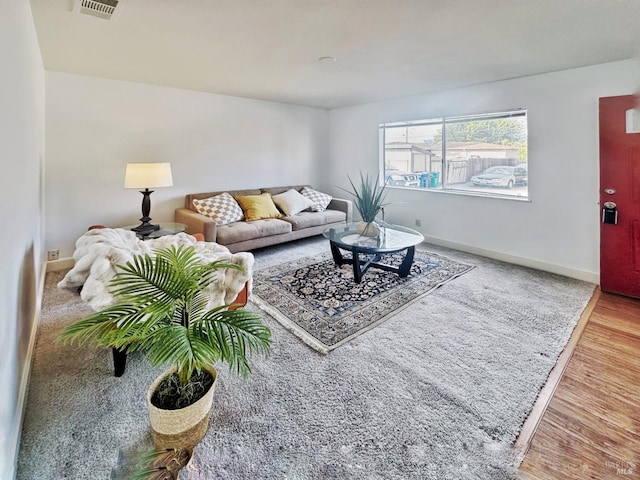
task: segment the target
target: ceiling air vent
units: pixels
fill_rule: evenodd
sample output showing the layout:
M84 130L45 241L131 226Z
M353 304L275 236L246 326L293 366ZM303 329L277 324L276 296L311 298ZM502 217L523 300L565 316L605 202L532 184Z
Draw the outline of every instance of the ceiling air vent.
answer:
M103 19L110 20L120 0L79 0L79 13L95 16Z

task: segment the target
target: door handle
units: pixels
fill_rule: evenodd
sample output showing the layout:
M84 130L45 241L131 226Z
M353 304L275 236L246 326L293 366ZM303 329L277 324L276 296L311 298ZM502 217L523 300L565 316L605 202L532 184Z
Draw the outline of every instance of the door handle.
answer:
M608 201L603 204L602 215L602 223L605 224L614 224L614 225L618 223L618 212L616 203Z

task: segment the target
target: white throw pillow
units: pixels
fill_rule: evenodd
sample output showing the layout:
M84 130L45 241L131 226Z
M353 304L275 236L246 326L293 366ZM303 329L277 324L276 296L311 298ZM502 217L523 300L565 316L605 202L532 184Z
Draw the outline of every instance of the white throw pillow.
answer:
M301 194L313 202L313 206L309 209L313 211L320 212L325 211L332 199L330 195L317 191L305 186L301 191Z
M213 219L217 226L223 225L244 220L244 215L242 209L233 196L226 192L221 194L201 200L195 198L192 202L198 213L209 217Z
M314 206L314 202L304 196L294 189L291 189L287 191L276 195L272 195L272 199L279 209L287 215L294 215Z

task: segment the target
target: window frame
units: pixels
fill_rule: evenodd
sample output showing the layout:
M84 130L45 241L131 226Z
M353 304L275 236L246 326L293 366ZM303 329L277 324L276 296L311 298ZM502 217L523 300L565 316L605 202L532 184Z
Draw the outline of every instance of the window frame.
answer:
M500 198L498 199L530 202L531 198L529 190L528 173L528 160L529 154L528 135L528 112L524 107L495 112L427 118L414 120L379 123L379 161L380 181L388 187L416 191L422 191L479 197ZM524 148L526 149L525 160L513 165L514 167L526 162L527 168L526 195L516 194L503 193L494 187L491 191L449 187L448 171L447 144L452 142L447 141L447 125L466 123L477 121L515 118L524 117L525 121L525 135ZM441 157L439 164L439 178L437 187L429 187L409 185L397 185L390 181L391 176L387 174L387 146L386 141L388 128L407 128L406 145L414 146L409 140L408 127L435 126L440 125L440 134L442 138L438 154L432 155ZM411 171L414 167L413 156L410 161ZM433 165L433 160L429 159L429 171ZM523 146L513 146L518 149ZM412 171L407 173L421 173ZM509 159L513 162L513 156ZM427 160L425 159L425 169Z

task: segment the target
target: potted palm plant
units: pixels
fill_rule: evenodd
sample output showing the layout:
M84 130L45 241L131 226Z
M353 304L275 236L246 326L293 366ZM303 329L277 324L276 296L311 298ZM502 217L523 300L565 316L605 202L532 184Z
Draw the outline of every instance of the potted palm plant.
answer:
M377 177L370 178L368 174L364 175L360 171L360 182L358 188L349 176L348 177L352 190L340 188L354 197L354 205L362 218L362 222L357 226L357 230L360 235L375 237L379 234L379 227L375 220L387 203L385 203L386 195L386 184L380 185Z
M192 448L202 439L207 431L217 373L214 364L219 361L226 362L233 371L246 377L250 371L247 356L253 352L267 352L270 346L270 330L255 313L242 309L229 310L229 305L210 305L209 290L225 269L243 269L239 265L218 261L202 263L191 246L171 246L152 255L140 255L121 267L109 284L117 303L65 328L58 337L60 342L82 344L91 343L97 346L115 347L128 353L141 350L154 366L169 364L174 365L154 381L147 393L153 438L158 448Z

